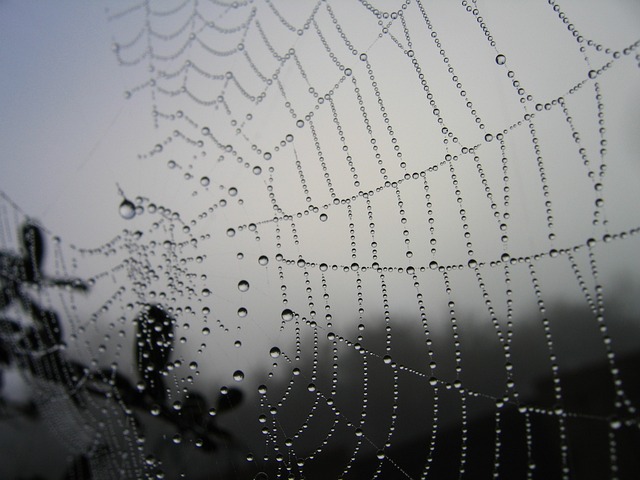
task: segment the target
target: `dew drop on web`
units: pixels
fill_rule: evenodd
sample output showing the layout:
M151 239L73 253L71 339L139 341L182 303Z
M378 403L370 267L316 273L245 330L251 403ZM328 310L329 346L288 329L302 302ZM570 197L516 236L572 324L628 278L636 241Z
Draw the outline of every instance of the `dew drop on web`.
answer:
M119 208L119 212L121 217L128 220L132 219L136 214L136 209L134 204L130 200L126 199L121 202Z

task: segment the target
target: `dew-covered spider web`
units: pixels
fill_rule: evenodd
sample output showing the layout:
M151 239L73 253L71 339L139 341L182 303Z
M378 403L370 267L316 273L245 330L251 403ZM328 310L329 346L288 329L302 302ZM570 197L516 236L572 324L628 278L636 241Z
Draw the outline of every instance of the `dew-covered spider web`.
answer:
M120 214L109 237L97 245L67 236L63 227L34 218L3 192L0 204L1 272L0 360L4 385L1 400L3 444L19 443L19 429L48 454L21 453L45 466L30 478L14 471L31 463L8 458L7 478L370 479L518 478L529 479L635 478L639 474L640 330L638 140L640 38L638 9L626 3L456 1L274 0L181 0L109 4L106 14L113 36L112 53L126 82L123 103L146 118L136 142L113 146L113 152L137 167L114 172L111 210Z

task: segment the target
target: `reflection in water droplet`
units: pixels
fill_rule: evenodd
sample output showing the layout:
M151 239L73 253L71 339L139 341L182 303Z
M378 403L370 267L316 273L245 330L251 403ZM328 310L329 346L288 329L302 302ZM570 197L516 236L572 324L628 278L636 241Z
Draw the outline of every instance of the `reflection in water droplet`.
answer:
M285 321L291 321L293 318L293 311L290 309L284 309L281 314L282 319Z
M281 354L281 352L279 348L277 347L273 347L270 351L270 356L274 358L278 358Z
M131 219L136 215L136 211L135 206L130 200L124 199L119 207L119 212L122 218L127 219L127 220Z
M233 373L233 378L236 382L240 382L245 379L244 378L245 376L243 371L239 370L238 370Z
M244 292L248 291L250 286L248 281L246 280L241 280L238 284L238 290L242 291L240 292Z

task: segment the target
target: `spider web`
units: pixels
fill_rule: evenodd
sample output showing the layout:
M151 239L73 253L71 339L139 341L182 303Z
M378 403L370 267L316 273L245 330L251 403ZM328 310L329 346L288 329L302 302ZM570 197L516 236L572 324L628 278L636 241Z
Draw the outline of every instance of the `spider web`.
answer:
M147 1L107 12L114 31L113 53L131 79L124 98L149 112L156 134L136 158L148 168L149 179L120 178L118 208L127 227L103 245L89 247L62 240L40 227L53 254L43 268L54 280L28 278L29 254L30 242L15 243L28 216L3 195L3 315L2 344L34 393L35 405L74 459L66 478L535 478L626 478L640 470L634 451L638 446L638 309L629 280L625 291L620 276L634 271L640 221L634 208L632 153L624 149L632 132L616 114L633 99L640 40L600 40L587 8L553 2L519 8L474 1L432 4L419 0L382 2L181 0L160 5ZM51 312L61 318L63 339L46 340L58 327Z

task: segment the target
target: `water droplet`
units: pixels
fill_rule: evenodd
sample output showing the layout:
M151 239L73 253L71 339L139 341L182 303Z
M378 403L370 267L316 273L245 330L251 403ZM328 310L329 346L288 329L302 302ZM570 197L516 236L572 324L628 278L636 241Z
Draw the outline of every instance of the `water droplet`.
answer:
M597 71L593 70L590 70L588 73L589 78L591 79L595 79L597 76Z
M273 155L269 152L266 152L263 154L263 158L268 161L269 160L271 160L272 156Z
M136 215L136 211L135 206L130 200L124 199L119 207L119 212L122 218L127 219L127 220L131 219Z
M209 335L210 333L210 329L208 327L204 327L202 330L202 334L205 336Z
M216 409L212 407L212 408L209 409L208 414L211 416L215 416L217 413Z
M320 271L324 272L328 270L328 265L325 263L321 263L319 266Z
M344 74L347 76L351 76L352 74L352 70L349 68L347 68L344 70Z
M312 383L310 383L309 385L308 383L307 390L310 392L315 392L316 390L316 385Z
M236 230L232 228L228 228L226 232L226 233L228 237L232 237L235 236Z
M246 317L248 314L248 310L244 307L240 307L237 311L237 315L242 318Z
M238 284L238 290L242 291L240 292L244 292L248 291L250 286L248 281L244 280L241 280Z
M175 401L172 406L174 410L179 411L182 409L182 402L178 401Z
M290 321L292 320L294 315L292 310L290 309L284 309L281 314L281 318L285 321Z
M352 271L356 271L360 268L358 263L354 262L355 263L352 263L350 267Z
M475 269L478 265L477 261L474 259L470 259L468 262L468 264L469 268L473 268Z
M270 356L274 358L278 358L281 354L281 352L279 348L277 347L273 347L270 351Z
M269 260L267 256L263 255L259 257L258 260L259 265L264 266L266 266L269 262Z
M502 54L498 54L495 58L496 63L499 65L504 65L506 62L506 56Z
M201 292L202 296L209 296L211 293L211 291L207 288L203 288Z
M233 374L233 378L236 382L240 382L243 380L244 380L245 375L243 371L239 370L236 370Z
M306 265L306 261L303 259L299 259L297 262L297 266L301 268L304 268Z
M209 186L210 182L210 180L208 177L204 176L200 179L200 184L203 186Z
M305 123L302 119L298 119L296 122L296 126L299 128L301 128L303 127Z
M320 221L325 222L326 222L328 218L327 214L323 213L319 216Z
M260 175L262 172L262 170L260 166L254 166L252 172L256 175Z
M263 472L260 472L255 475L254 480L268 480L269 478L267 474Z
M192 370L196 370L198 367L198 363L194 361L189 364L189 368Z
M429 268L433 270L439 269L438 268L438 263L435 261L431 261L429 264Z
M493 139L493 135L489 133L487 133L484 138L486 142L491 142Z
M233 197L237 195L238 191L237 192L237 188L233 187L230 187L228 190L228 194Z
M377 458L381 460L385 458L385 455L383 451L381 450L379 450L376 455Z
M291 134L287 134L285 138L286 141L288 142L292 142L294 140L294 136Z

